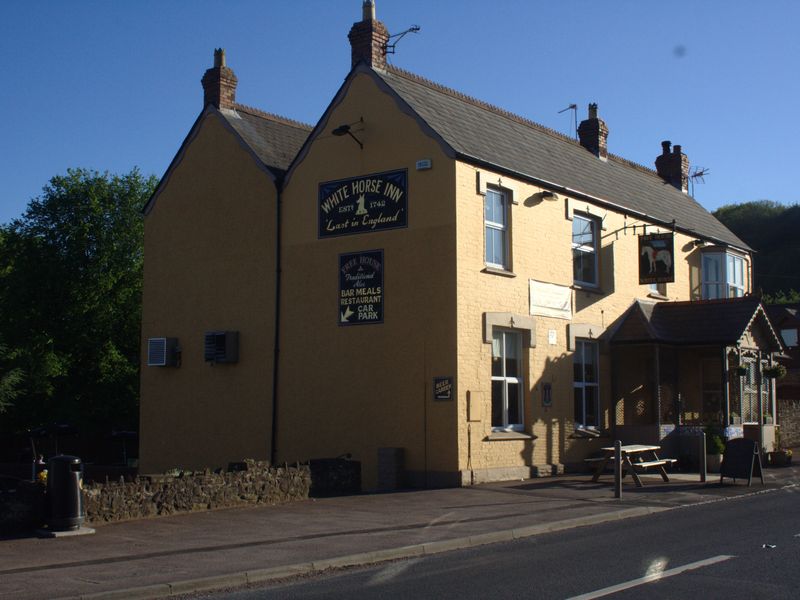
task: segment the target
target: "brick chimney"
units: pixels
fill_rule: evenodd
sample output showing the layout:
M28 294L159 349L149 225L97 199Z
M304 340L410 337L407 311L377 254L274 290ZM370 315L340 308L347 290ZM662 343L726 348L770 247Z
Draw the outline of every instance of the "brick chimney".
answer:
M608 128L605 122L597 116L597 103L591 103L588 107L588 118L580 123L578 130L580 144L602 160L607 160L608 153L607 146Z
M656 170L659 176L672 185L683 192L688 194L689 169L690 165L688 157L682 153L681 146L676 144L671 152L671 141L662 141L662 154L657 157L655 162Z
M362 21L354 23L348 35L351 45L352 67L362 61L367 63L370 67L382 69L386 68L386 45L389 39L389 33L384 24L376 19L375 12L375 0L364 0L362 8Z
M235 93L238 80L233 71L226 66L225 53L224 49L219 48L214 50L214 66L206 71L201 80L204 91L204 107L211 104L220 109L233 109L235 104Z

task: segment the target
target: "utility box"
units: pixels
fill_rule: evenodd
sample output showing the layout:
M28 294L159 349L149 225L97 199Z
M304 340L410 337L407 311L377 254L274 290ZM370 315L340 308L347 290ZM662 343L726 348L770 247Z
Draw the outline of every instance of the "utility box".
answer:
M48 526L51 531L67 531L79 529L85 520L85 511L82 493L83 475L83 464L80 458L67 455L61 455L51 458L48 463L47 492L50 513L48 520Z

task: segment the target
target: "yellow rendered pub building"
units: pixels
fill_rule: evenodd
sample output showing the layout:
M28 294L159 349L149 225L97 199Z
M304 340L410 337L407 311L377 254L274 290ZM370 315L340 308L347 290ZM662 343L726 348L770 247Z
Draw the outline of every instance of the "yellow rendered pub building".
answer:
M142 341L140 473L155 473L174 468L217 468L249 457L281 463L347 455L360 462L364 490L396 486L454 486L559 473L617 439L670 445L676 437L713 424L730 437L755 435L768 446L776 428L773 382L761 374L782 347L752 290L751 250L687 194L689 163L680 146L663 141L653 171L607 152L608 127L592 104L574 139L385 63L388 29L376 18L374 1L364 1L362 19L351 28L352 69L316 126L309 126L236 103L237 79L220 49L202 79L205 106L145 209L145 270Z

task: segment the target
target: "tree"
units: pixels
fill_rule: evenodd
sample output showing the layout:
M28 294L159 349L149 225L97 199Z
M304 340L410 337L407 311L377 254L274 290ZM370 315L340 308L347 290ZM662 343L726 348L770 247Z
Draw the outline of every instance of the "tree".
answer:
M122 177L74 168L65 175L53 177L38 198L31 200L23 216L2 228L0 240L0 335L13 354L13 363L22 373L16 400L2 418L0 429L20 430L48 422L66 421L90 431L107 431L112 427L136 427L138 415L139 334L142 278L143 232L141 209L157 183L154 177L145 178L135 169Z
M800 289L800 237L796 234L800 227L800 205L787 206L768 200L762 200L734 205L727 205L719 208L712 214L756 251L754 255L754 289L763 291L769 297L778 297L782 293L784 298L793 297L790 291Z

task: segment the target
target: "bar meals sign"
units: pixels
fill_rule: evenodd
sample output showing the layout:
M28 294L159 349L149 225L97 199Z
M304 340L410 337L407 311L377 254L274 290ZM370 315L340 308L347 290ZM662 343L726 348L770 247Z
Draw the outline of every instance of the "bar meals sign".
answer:
M372 250L360 252L339 255L339 325L343 326L382 323L383 319L383 250Z
M318 204L318 237L322 238L362 233L407 227L407 170L399 170L322 183L319 185Z
M674 282L674 245L672 232L639 236L639 284Z

